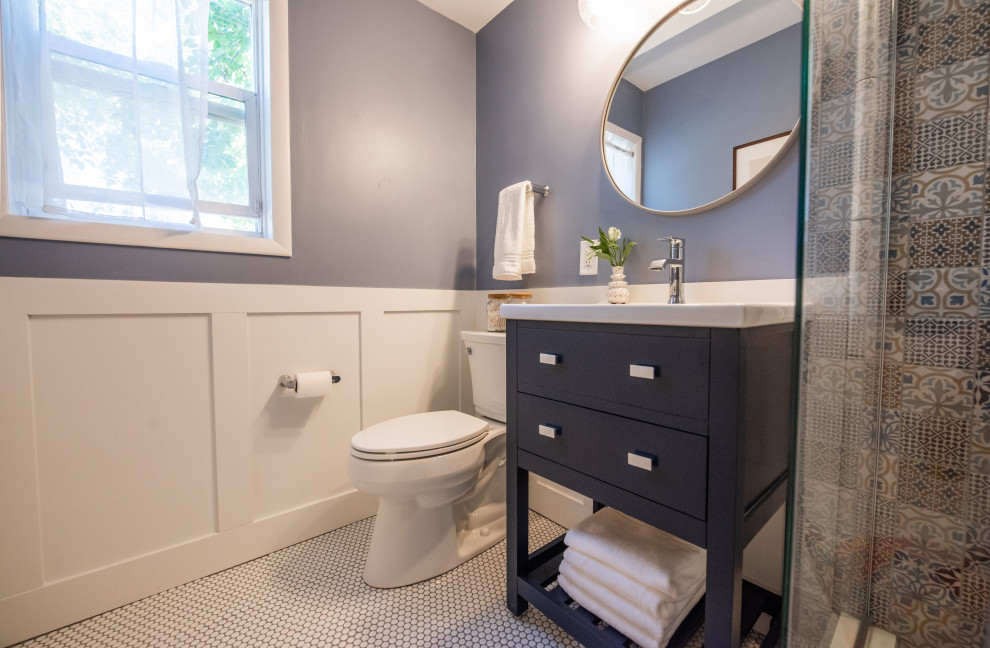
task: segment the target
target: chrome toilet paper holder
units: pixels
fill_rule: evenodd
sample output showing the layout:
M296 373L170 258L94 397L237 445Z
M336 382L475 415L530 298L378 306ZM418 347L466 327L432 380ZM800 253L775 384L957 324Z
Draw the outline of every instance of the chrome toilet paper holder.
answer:
M296 376L285 374L280 376L278 381L278 385L286 389L295 390L297 386ZM341 377L334 372L330 370L332 384L336 384L341 381Z

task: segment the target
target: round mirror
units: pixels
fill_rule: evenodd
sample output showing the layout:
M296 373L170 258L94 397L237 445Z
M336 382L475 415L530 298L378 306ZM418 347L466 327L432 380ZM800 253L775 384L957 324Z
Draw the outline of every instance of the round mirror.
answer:
M722 204L758 181L782 155L799 133L796 125L800 114L801 10L793 0L696 0L683 3L660 21L636 46L613 84L602 118L602 158L611 183L626 199L650 211L668 214L690 214Z

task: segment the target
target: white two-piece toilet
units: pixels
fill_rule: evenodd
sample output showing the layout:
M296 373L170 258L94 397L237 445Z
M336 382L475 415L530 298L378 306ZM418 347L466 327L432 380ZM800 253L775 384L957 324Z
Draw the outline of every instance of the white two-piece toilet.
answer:
M351 479L359 490L379 497L379 507L363 578L371 586L386 588L407 585L442 574L496 544L505 537L505 422L506 418L505 333L463 331L461 337L468 352L476 417L452 410L415 414L392 419L366 428L352 438L348 468Z

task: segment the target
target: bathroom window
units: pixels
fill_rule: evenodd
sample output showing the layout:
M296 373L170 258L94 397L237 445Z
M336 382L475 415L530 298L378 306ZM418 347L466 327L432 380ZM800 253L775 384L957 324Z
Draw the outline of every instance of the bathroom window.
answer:
M288 256L289 251L287 51L287 0L187 0L173 3L156 0L2 0L2 15L7 188L4 214L0 215L0 235Z
M607 121L605 132L605 156L611 176L619 190L632 200L642 203L642 137Z

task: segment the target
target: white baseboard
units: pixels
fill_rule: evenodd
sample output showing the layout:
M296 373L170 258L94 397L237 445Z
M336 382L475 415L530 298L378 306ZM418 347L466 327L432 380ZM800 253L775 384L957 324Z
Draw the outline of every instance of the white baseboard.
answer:
M323 501L157 552L46 585L39 588L0 600L0 646L7 646L53 630L210 574L215 573L375 514L378 499L352 490Z
M558 524L569 529L586 517L592 514L592 501L588 498L548 480L531 474L530 479L530 495L529 500L531 509Z

